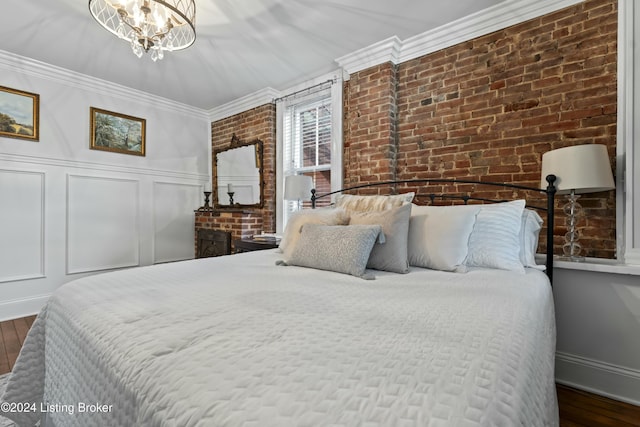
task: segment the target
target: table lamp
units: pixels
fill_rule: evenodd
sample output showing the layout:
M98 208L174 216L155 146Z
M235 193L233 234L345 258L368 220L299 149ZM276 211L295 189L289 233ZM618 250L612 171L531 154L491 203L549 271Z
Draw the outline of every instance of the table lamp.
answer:
M547 188L546 176L553 173L557 178L555 184L558 194L564 194L568 202L563 208L566 215L566 223L568 230L565 236L565 242L563 246L564 260L575 261L584 261L584 256L580 255L582 248L579 242L579 233L577 226L582 207L577 201L580 194L607 191L615 188L614 180L606 146L599 144L587 144L567 147L550 151L543 154L542 159L541 188Z
M298 207L298 211L300 208L302 200L311 200L311 191L313 187L313 182L311 176L301 175L290 175L285 177L284 194L284 200L293 200L297 201Z

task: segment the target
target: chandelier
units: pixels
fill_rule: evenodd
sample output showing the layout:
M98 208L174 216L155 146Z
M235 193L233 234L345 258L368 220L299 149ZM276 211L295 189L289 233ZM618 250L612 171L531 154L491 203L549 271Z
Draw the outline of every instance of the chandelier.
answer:
M145 52L150 53L151 59L155 61L164 57L164 51L172 51L187 48L195 41L195 0L89 0L89 8L92 15L102 26L120 38L129 42L134 54L140 58Z

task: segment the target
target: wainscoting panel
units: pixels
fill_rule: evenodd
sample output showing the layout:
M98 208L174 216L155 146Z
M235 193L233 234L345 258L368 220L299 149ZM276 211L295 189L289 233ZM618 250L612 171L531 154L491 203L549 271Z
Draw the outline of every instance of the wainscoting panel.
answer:
M0 282L4 282L44 277L44 200L45 174L40 172L0 169L0 242Z
M67 175L67 274L79 273L134 266L139 265L140 254L139 207L139 181L134 180L89 176Z
M204 197L202 193L202 186L198 185L170 183L166 182L153 182L153 196L154 246L153 263L169 262L194 258L194 216L193 211L204 203Z

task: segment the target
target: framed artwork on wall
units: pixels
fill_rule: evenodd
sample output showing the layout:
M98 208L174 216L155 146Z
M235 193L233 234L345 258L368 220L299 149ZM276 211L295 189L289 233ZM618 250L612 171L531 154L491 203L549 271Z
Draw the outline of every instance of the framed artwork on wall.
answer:
M25 139L35 141L39 141L39 96L40 95L0 86L0 136L5 137Z
M91 107L90 108L90 148L93 149L141 156L145 156L145 144L146 120L118 113Z

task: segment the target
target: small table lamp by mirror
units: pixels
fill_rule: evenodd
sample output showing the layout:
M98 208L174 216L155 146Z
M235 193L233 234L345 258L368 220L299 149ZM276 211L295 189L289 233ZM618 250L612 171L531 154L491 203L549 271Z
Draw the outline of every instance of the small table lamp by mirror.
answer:
M606 146L598 144L588 144L566 147L550 151L543 154L542 161L541 188L546 188L547 184L545 177L550 174L556 175L557 179L555 183L557 194L566 194L567 204L562 208L567 216L566 223L568 230L565 236L565 243L563 247L564 259L571 261L584 261L584 256L581 255L581 246L579 242L579 232L576 226L582 209L578 202L579 194L607 191L615 188L615 186Z
M301 175L291 175L285 177L284 200L293 200L297 201L297 210L300 210L301 206L301 201L311 199L311 191L313 187L313 182L311 176Z

